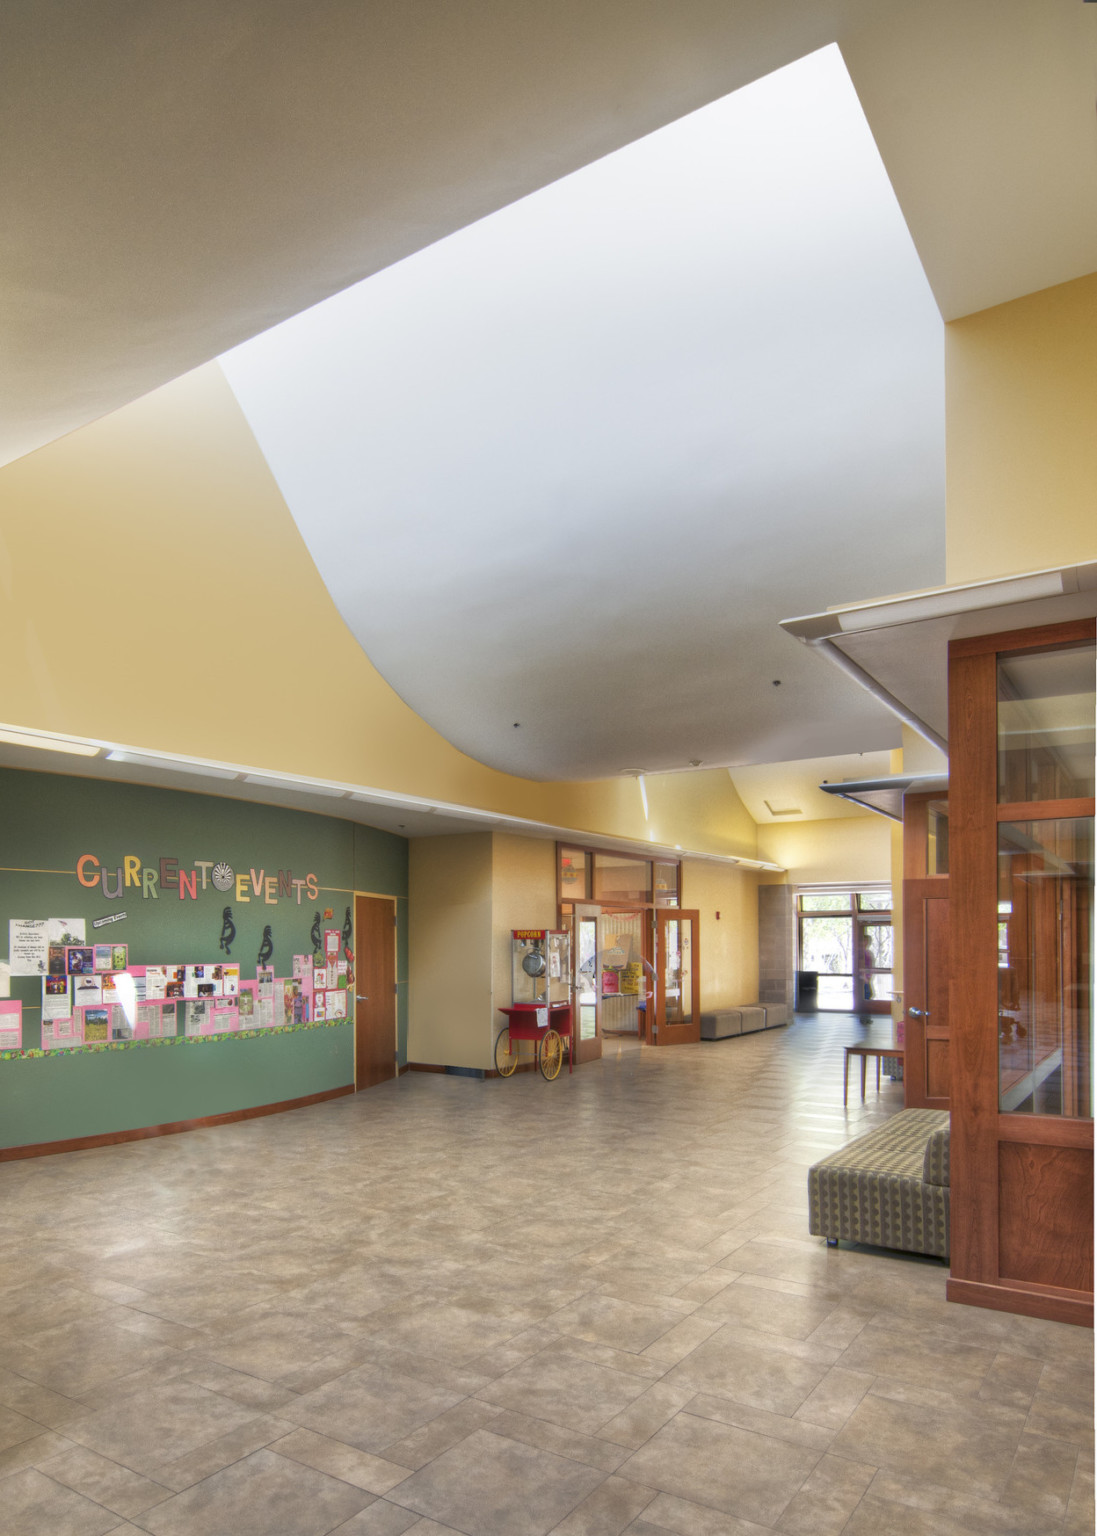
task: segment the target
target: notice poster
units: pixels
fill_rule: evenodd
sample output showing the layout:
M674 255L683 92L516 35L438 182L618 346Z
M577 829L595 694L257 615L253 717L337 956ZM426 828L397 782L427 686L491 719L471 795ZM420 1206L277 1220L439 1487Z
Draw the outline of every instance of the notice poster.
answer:
M298 979L288 979L283 984L283 1010L278 1022L290 1026L304 1022L304 996Z
M218 997L222 996L223 980L223 967L219 965L201 964L194 964L184 967L184 997L189 999Z
M94 944L93 948L94 970L99 973L111 971L112 966L112 954L113 946L109 944Z
M0 1050L22 1050L22 1004L20 1000L0 999Z
M66 960L66 973L72 975L87 975L94 974L94 948L87 946L66 946L65 952Z
M42 978L43 994L42 999L42 1022L71 1017L72 1005L70 979L66 976L47 975Z
M64 1018L58 1018L42 1024L41 1043L43 1050L79 1048L83 1043L81 1024L79 1016Z
M10 979L11 975L10 966L5 962L0 961L0 998L6 998L10 997Z
M10 919L9 924L9 964L12 976L35 976L45 974L48 966L48 924L46 919Z
M329 964L335 960L340 951L341 932L337 929L327 929L324 933L324 952Z
M326 1004L327 993L323 991L314 991L313 996L313 1019L317 1022L325 1022L327 1017Z
M256 981L257 989L257 1022L260 1027L272 1027L275 1021L274 1006L274 996L275 976L272 968L260 967L257 971Z
M174 1037L178 1031L178 1003L174 1001L166 1001L160 1007L160 1038Z
M312 965L312 957L308 955L294 955L292 963L292 974L295 980L303 980L311 973Z
M284 1014L286 981L282 978L275 978L272 984L271 1027L281 1027L285 1022Z
M238 1010L236 1006L214 1006L211 1010L211 1016L212 1032L219 1034L237 1031L239 1027Z
M327 987L327 967L326 966L314 966L313 971L313 982L314 990L325 990Z
M184 1001L184 1034L189 1037L210 1033L211 1015L211 1005L208 999L193 1000Z
M66 946L51 942L48 947L48 960L47 965L48 973L53 975L66 974Z
M108 1043L110 1034L110 1019L111 1009L103 1007L90 1006L80 1009L83 1025L83 1038L85 1045Z
M98 1005L102 1003L102 985L100 977L93 975L74 974L72 978L74 1006L81 1007Z
M345 1018L347 1014L347 996L345 991L335 991L327 993L327 1017L329 1021L338 1018Z
M172 1009L170 1028L165 1029L163 1023L163 1008L159 1002L143 1002L136 1005L135 1038L161 1038L175 1033L174 1005L170 1005Z
M166 994L166 969L161 966L147 966L145 970L145 992L146 1000L150 1002L162 1000Z
M241 982L237 1001L240 1024L242 1028L253 1028L256 1016L256 998L254 982Z
M109 1007L110 1025L110 1037L112 1041L129 1041L135 1039L134 1023L127 1015L125 1009L118 1005Z
M604 970L602 973L602 983L601 990L603 996L617 995L619 991L619 979L618 972L614 970Z
M185 976L186 967L182 966L166 966L165 971L165 997L179 999L184 998Z
M213 968L221 973L220 978L222 985L222 996L227 997L237 997L240 987L240 964L232 963Z

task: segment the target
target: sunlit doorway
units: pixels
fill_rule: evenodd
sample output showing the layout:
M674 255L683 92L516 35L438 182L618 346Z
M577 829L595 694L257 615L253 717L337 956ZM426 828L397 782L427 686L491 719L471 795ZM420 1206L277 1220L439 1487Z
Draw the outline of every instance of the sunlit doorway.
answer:
M892 894L889 887L801 890L797 895L799 972L817 977L815 1007L820 1011L853 1012L864 1014L890 1014L894 983L893 964Z

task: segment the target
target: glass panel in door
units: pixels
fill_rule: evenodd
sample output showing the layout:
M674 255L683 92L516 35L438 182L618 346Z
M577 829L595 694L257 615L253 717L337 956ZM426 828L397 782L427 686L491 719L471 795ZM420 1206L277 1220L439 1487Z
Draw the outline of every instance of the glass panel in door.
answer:
M602 1051L599 1012L598 979L598 907L590 905L576 904L574 911L574 964L576 1051L576 1060L580 1062L600 1058Z

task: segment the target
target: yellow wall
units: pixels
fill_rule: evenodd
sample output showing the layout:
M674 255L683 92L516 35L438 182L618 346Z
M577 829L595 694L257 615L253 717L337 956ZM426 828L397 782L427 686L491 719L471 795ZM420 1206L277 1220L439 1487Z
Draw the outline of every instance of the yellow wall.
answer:
M512 965L511 930L515 928L556 928L557 922L555 842L495 833L492 839L492 871L493 979L494 1009L512 1002ZM494 1020L497 1030L505 1021L495 1012Z
M263 456L218 365L211 364L0 470L0 642L5 660L0 690L0 720L5 724L107 740L153 752L176 753L434 798L587 831L752 856L753 828L725 772L662 775L648 781L651 821L645 819L635 780L548 785L495 772L458 751L411 710L379 675L345 626L321 581ZM324 722L312 728L310 705Z
M863 816L758 826L759 857L779 863L787 869L787 880L791 883L851 883L886 881L891 879L891 849L888 819L874 813L867 813Z
M681 905L700 912L701 1008L707 1011L757 1002L758 992L758 875L715 862L688 860L683 863Z
M946 572L949 583L1097 559L1097 277L1096 273L951 322L946 328L947 509Z
M488 832L413 840L409 850L409 1009L408 1062L483 1068L489 1066L492 1040L492 837Z

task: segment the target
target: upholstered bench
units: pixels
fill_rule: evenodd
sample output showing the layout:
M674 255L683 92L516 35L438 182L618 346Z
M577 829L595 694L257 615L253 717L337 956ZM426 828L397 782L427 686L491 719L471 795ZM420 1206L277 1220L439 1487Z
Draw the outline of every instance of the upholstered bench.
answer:
M789 1019L788 1005L759 1004L700 1013L700 1038L707 1040L721 1039L777 1027L787 1024Z
M949 1255L949 1111L910 1109L899 1112L878 1129L858 1138L808 1169L809 1231L835 1245L840 1239L940 1257Z

